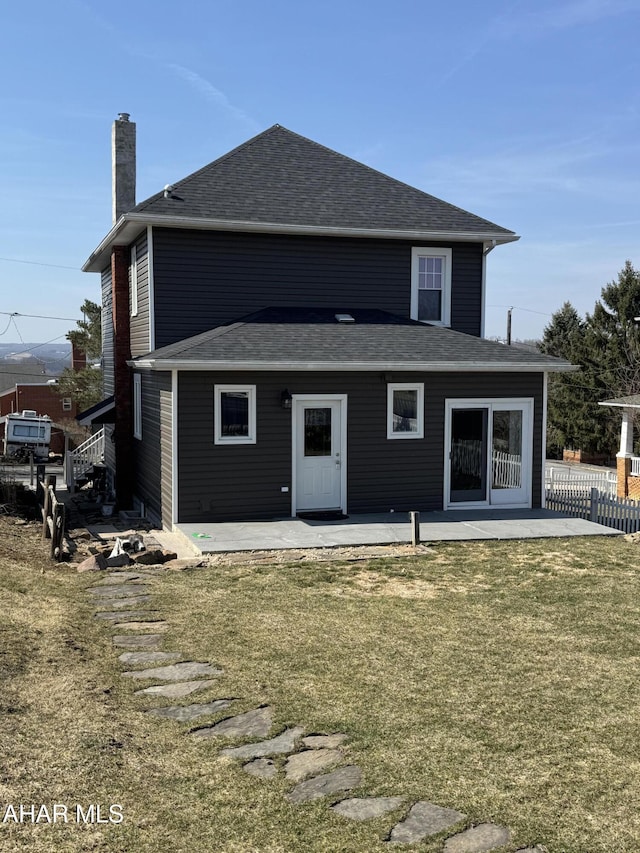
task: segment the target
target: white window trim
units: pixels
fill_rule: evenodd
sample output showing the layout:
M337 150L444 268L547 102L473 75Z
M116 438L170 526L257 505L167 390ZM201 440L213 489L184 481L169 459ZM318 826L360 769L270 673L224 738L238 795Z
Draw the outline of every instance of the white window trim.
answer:
M387 439L420 439L424 438L424 383L388 383L387 388ZM418 428L416 432L395 432L393 429L393 398L395 390L413 390L417 391L417 402Z
M256 385L244 385L214 385L214 445L245 445L256 444ZM221 396L222 392L244 392L248 394L248 413L249 417L248 436L231 437L222 435L221 412Z
M133 373L133 434L136 439L142 439L142 407L141 384L141 375L138 373Z
M66 412L67 411L71 411L73 406L72 399L70 398L63 398L62 401L62 410Z
M411 300L410 315L412 319L418 320L418 258L423 257L444 257L444 279L442 295L442 316L440 321L421 321L433 325L450 326L451 320L451 283L452 261L452 248L427 247L413 247L411 261Z
M135 244L131 246L131 263L130 267L131 273L131 307L130 314L133 318L138 315L138 279L137 256L137 246Z

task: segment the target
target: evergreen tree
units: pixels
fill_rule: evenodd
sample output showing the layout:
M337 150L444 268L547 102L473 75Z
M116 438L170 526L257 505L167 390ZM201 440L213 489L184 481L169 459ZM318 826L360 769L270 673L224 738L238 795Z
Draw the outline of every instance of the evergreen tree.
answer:
M57 391L61 396L73 399L80 411L85 410L101 400L102 394L102 371L96 365L88 364L85 368L73 371L73 367L64 369L57 382ZM69 331L66 336L80 351L85 353L88 360L95 359L101 355L102 344L101 331L101 308L98 304L86 299L81 308L83 315L83 320L77 321L78 329Z
M563 357L582 369L576 374L556 374L549 377L548 418L549 429L548 443L551 450L569 447L613 455L618 447L620 424L619 413L597 404L604 399L640 393L640 330L635 318L640 316L640 272L634 269L630 261L626 261L616 280L604 287L592 313L582 320L569 302L553 315L550 324L545 328L540 350L548 354Z

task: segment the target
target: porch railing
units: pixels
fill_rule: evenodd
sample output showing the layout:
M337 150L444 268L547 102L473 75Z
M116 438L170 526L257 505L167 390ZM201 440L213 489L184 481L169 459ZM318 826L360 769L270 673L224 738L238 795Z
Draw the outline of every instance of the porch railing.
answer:
M630 474L631 476L640 477L640 457L631 457L631 467Z
M91 436L85 441L72 451L67 452L65 459L65 481L69 490L73 490L78 479L88 471L92 469L94 465L102 461L104 456L104 426L100 431Z

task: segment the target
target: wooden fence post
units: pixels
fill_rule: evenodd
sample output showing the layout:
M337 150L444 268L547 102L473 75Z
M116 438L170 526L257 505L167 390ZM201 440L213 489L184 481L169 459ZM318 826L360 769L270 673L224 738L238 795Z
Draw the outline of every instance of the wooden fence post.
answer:
M43 505L42 512L43 518L42 537L42 541L44 541L50 537L50 533L48 524L48 520L51 510L51 502L50 479L52 475L46 475L44 480L43 489Z

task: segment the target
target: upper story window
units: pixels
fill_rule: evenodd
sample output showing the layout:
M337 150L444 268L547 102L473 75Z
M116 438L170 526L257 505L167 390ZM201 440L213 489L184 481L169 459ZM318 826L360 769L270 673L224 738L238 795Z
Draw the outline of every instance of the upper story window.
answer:
M142 406L141 383L141 375L138 373L134 373L133 378L133 434L136 439L142 439Z
M216 385L214 405L215 423L214 444L256 444L256 385L243 386L227 385Z
M427 247L413 247L412 252L411 289L411 318L419 321L441 325L450 325L451 305L451 282L452 250L447 248Z
M138 312L138 279L137 256L137 248L135 244L131 248L130 279L130 312L132 317L137 316Z
M72 402L71 398L63 398L62 401L62 410L65 411L71 411L72 409Z

